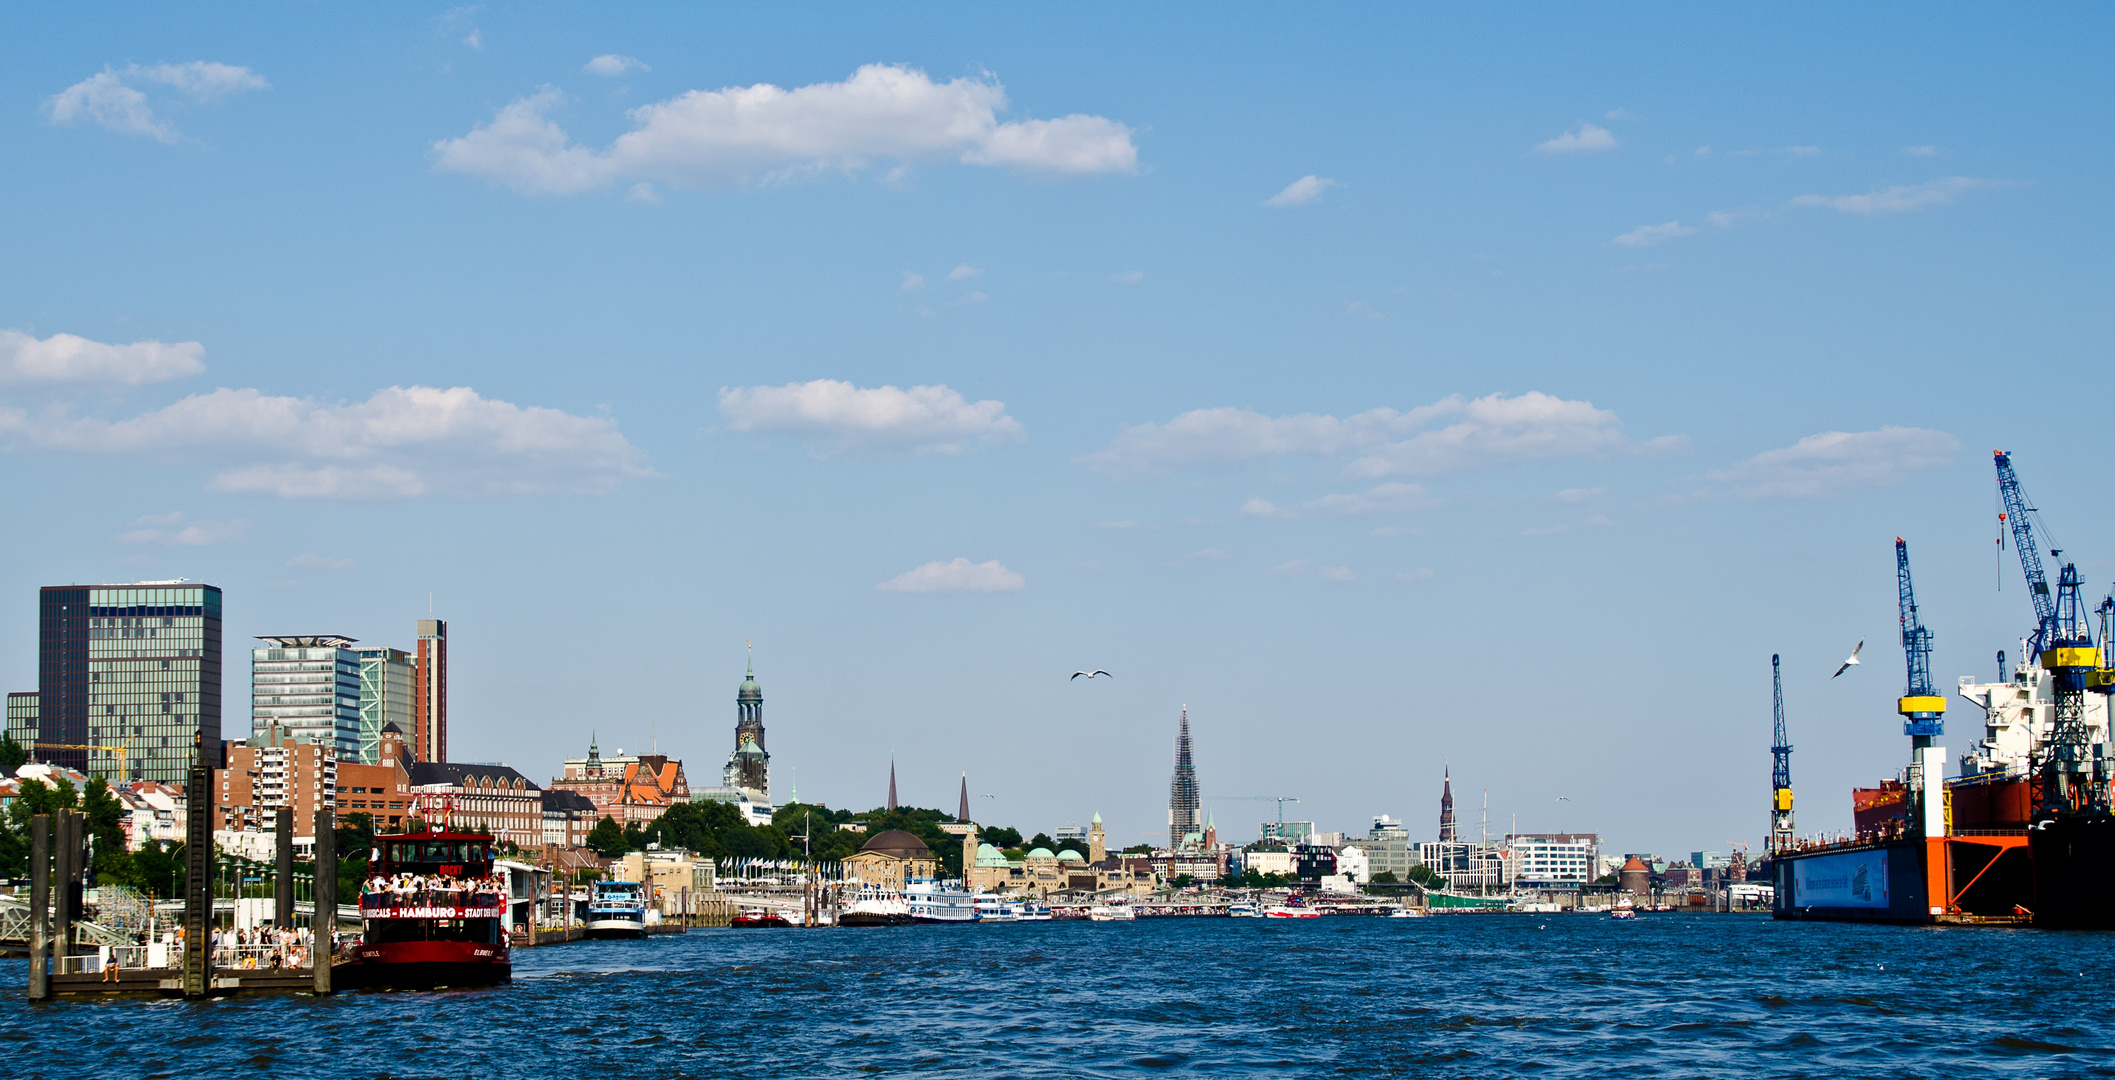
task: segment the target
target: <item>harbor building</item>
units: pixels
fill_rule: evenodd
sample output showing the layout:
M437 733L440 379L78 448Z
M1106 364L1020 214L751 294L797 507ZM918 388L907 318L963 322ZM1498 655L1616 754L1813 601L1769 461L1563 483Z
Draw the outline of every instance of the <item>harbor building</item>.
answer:
M391 722L378 733L374 763L339 760L337 767L337 808L340 818L356 813L369 815L377 829L400 830L411 813L412 796L409 791L409 756L403 729Z
M1394 882L1406 882L1410 871L1417 863L1417 851L1409 842L1407 829L1403 823L1385 814L1373 817L1371 828L1366 838L1352 841L1346 846L1356 846L1364 858L1369 878L1385 873L1391 874Z
M543 842L544 829L542 790L508 765L493 763L455 763L418 761L409 767L409 788L415 794L445 797L454 825L491 832L497 840L523 847L535 847Z
M288 737L331 748L337 760L359 761L361 726L360 657L353 649L355 638L327 635L262 635L257 639L267 644L252 650L252 728L278 728Z
M39 591L38 690L8 695L6 730L33 758L120 782L135 779L182 783L200 737L216 757L221 736L222 595L219 587L176 580L127 584L46 586Z
M226 767L213 770L213 824L215 840L231 850L249 850L259 846L236 834L276 832L276 812L282 807L292 807L294 840L304 849L313 842L315 810L338 805L338 764L332 746L299 739L288 729L267 723L259 734L229 747Z
M1598 836L1592 833L1547 833L1543 834L1512 834L1505 837L1508 856L1506 870L1508 878L1517 885L1544 888L1575 888L1592 882L1599 857Z
M417 621L417 637L414 670L413 756L419 763L439 763L447 761L448 738L447 625L445 621L431 618Z
M1171 782L1169 808L1169 848L1180 849L1186 836L1193 833L1202 834L1204 823L1201 813L1201 795L1192 754L1192 737L1185 703L1181 711L1175 749L1175 765Z
M659 818L674 803L690 801L692 797L680 760L657 754L625 755L620 747L616 754L605 758L592 738L587 757L566 760L562 777L550 782L550 789L574 792L591 801L597 820L606 815L618 824L645 824Z
M358 762L369 765L378 764L382 755L380 743L383 730L392 725L401 733L415 730L415 664L412 655L402 650L388 647L356 648L359 667L359 739Z
M909 881L935 878L938 863L930 849L919 837L905 830L886 830L868 839L857 852L841 861L848 874L864 883L893 891L901 892Z
M577 792L554 787L544 790L542 797L543 819L543 841L544 845L567 849L584 847L590 832L601 816L592 800Z

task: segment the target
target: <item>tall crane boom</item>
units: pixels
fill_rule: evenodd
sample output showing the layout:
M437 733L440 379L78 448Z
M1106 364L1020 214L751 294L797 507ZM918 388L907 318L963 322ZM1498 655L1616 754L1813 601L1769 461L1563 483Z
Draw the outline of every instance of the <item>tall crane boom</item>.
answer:
M2049 628L2056 615L2056 604L2044 571L2031 520L2038 512L2026 500L2010 461L2008 451L1994 451L1994 457L1999 489L2004 508L2003 515L2009 522L2016 550L2021 561L2031 600L2035 605L2037 620L2035 634L2029 639L2027 660L2031 662L2046 645Z
M1773 757L1771 834L1768 850L1773 853L1789 850L1795 835L1793 820L1793 794L1790 782L1790 756L1793 749L1788 740L1782 694L1780 656L1773 653L1773 744L1771 748Z
M1905 651L1907 674L1905 695L1898 701L1898 712L1904 717L1905 734L1913 737L1942 735L1945 698L1937 693L1932 684L1930 672L1931 631L1922 625L1916 606L1906 542L1898 536L1896 542L1901 639Z

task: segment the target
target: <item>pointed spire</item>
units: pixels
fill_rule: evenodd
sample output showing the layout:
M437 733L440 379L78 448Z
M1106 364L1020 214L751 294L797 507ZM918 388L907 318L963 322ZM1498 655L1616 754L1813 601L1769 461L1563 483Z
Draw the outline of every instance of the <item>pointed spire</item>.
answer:
M892 758L890 769L889 789L886 809L891 812L895 811L898 807L896 773L894 763Z
M966 781L966 770L962 774L959 808L957 822L968 823L971 819L970 807Z

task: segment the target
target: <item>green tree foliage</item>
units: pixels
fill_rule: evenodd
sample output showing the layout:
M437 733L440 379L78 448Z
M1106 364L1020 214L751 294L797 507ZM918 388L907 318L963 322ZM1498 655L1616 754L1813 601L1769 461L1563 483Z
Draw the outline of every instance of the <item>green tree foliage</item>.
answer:
M635 851L644 850L649 841L643 828L636 822L627 822L623 829L622 834L627 851Z
M1023 840L1018 830L1010 827L995 827L979 829L981 843L988 843L1001 850L1022 848Z
M156 897L170 898L179 896L186 877L185 848L182 844L165 840L147 842L140 850L132 854L133 886Z
M1150 854L1153 850L1150 844L1141 843L1129 846L1122 849L1122 854Z
M369 872L371 854L375 846L375 834L372 814L353 812L338 818L333 832L338 858L338 897L341 903L354 903Z
M27 761L27 752L10 734L0 733L0 777L10 776Z
M1190 888L1194 883L1193 877L1188 874L1180 874L1173 879L1170 883L1171 887L1176 890L1181 890Z
M1287 875L1275 873L1265 873L1250 869L1240 875L1229 879L1228 884L1233 887L1252 889L1277 888L1283 887L1289 883Z
M1419 864L1411 867L1407 873L1408 881L1427 888L1444 886L1445 881L1444 877L1426 865Z
M774 824L760 827L749 825L736 805L719 802L692 802L674 805L644 831L645 838L666 847L682 848L712 859L731 858L788 858L796 850L780 827Z
M622 828L617 825L611 817L605 815L590 832L585 844L597 854L607 858L613 858L628 852L630 848Z
M938 826L942 823L955 821L953 815L937 810L913 807L899 807L895 812L878 809L853 816L868 822L866 836L870 837L884 831L899 829L919 837L933 853L939 865L939 875L943 877L959 876L961 872L961 838L943 832Z
M53 785L34 779L26 779L21 782L19 794L8 806L6 814L0 820L0 872L13 877L27 874L31 819L37 815L50 814L57 810L74 808L78 802L78 794L69 781L61 777Z
M1370 884L1394 884L1398 883L1398 879L1392 870L1384 870L1374 875L1370 878Z
M841 826L851 821L853 816L849 810L832 810L821 805L793 803L779 808L774 812L773 825L788 839L790 852L799 853L802 848L801 836L805 833L810 835L808 850L811 857L817 860L841 860L856 852L863 840L860 834L844 830Z

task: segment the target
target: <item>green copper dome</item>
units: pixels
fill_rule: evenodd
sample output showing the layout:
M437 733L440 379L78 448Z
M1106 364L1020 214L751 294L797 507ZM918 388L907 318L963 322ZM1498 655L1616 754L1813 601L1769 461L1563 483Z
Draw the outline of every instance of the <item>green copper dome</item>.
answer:
M1025 858L1029 859L1055 859L1054 855L1048 848L1037 847L1030 851Z
M992 845L988 844L980 844L975 854L974 865L979 868L990 867L1006 867L1010 865L1004 854Z
M1077 863L1082 864L1086 862L1085 857L1073 849L1066 849L1057 854L1058 860L1063 863Z
M760 702L762 698L761 688L754 676L753 659L749 663L745 679L738 688L738 702Z

